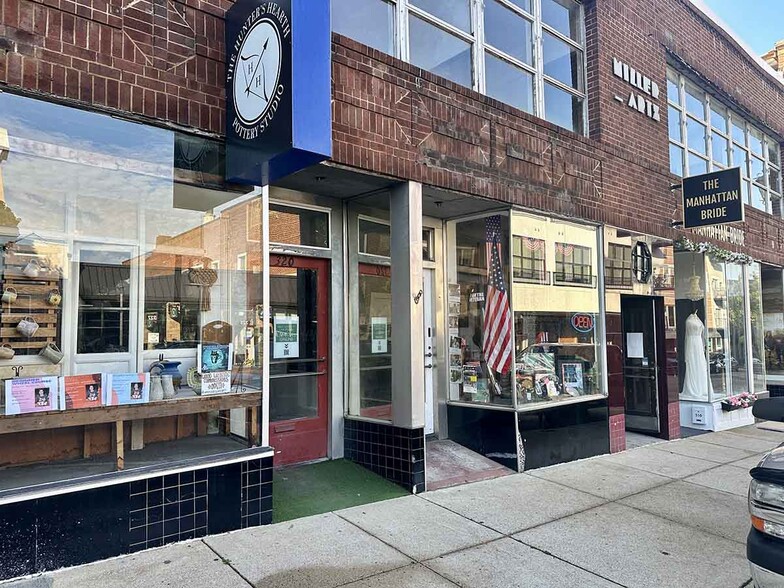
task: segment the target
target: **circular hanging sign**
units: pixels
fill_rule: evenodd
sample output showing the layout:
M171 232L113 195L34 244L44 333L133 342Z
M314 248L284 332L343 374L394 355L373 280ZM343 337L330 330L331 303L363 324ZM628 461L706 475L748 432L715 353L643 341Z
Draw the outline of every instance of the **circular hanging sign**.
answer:
M577 332L586 333L591 332L594 328L594 319L593 315L584 313L573 314L571 321L571 325Z

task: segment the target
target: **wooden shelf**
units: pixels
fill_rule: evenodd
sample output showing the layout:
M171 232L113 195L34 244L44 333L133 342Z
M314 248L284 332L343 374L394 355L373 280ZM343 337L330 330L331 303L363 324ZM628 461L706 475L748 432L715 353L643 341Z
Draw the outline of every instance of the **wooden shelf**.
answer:
M139 405L112 406L7 416L0 416L0 434L107 423L192 414L241 408L250 408L259 406L261 401L261 391L247 393L198 396L167 400Z

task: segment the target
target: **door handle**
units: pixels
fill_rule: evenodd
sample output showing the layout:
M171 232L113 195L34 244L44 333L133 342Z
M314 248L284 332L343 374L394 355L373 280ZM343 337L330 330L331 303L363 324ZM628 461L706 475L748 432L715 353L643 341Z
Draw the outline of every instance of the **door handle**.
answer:
M433 368L433 364L428 364L424 365L425 370L426 369L430 369Z

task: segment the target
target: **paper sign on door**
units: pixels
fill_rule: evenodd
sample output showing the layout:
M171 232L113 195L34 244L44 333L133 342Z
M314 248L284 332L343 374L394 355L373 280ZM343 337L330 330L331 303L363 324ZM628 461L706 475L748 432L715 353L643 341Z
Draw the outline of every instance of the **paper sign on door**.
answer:
M274 321L273 357L277 359L299 358L299 317L295 315L275 315Z
M383 353L387 353L388 349L387 326L387 317L371 317L371 336L372 348L371 350L373 354Z
M627 358L643 358L644 354L643 333L637 332L627 332L627 348L626 350Z

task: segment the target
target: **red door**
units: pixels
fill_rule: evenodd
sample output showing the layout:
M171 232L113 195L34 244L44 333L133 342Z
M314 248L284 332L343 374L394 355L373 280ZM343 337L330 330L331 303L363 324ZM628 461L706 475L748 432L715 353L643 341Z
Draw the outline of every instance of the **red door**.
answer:
M270 298L272 323L270 349L270 442L275 451L275 465L284 465L327 457L329 378L328 343L329 333L329 260L270 254Z

